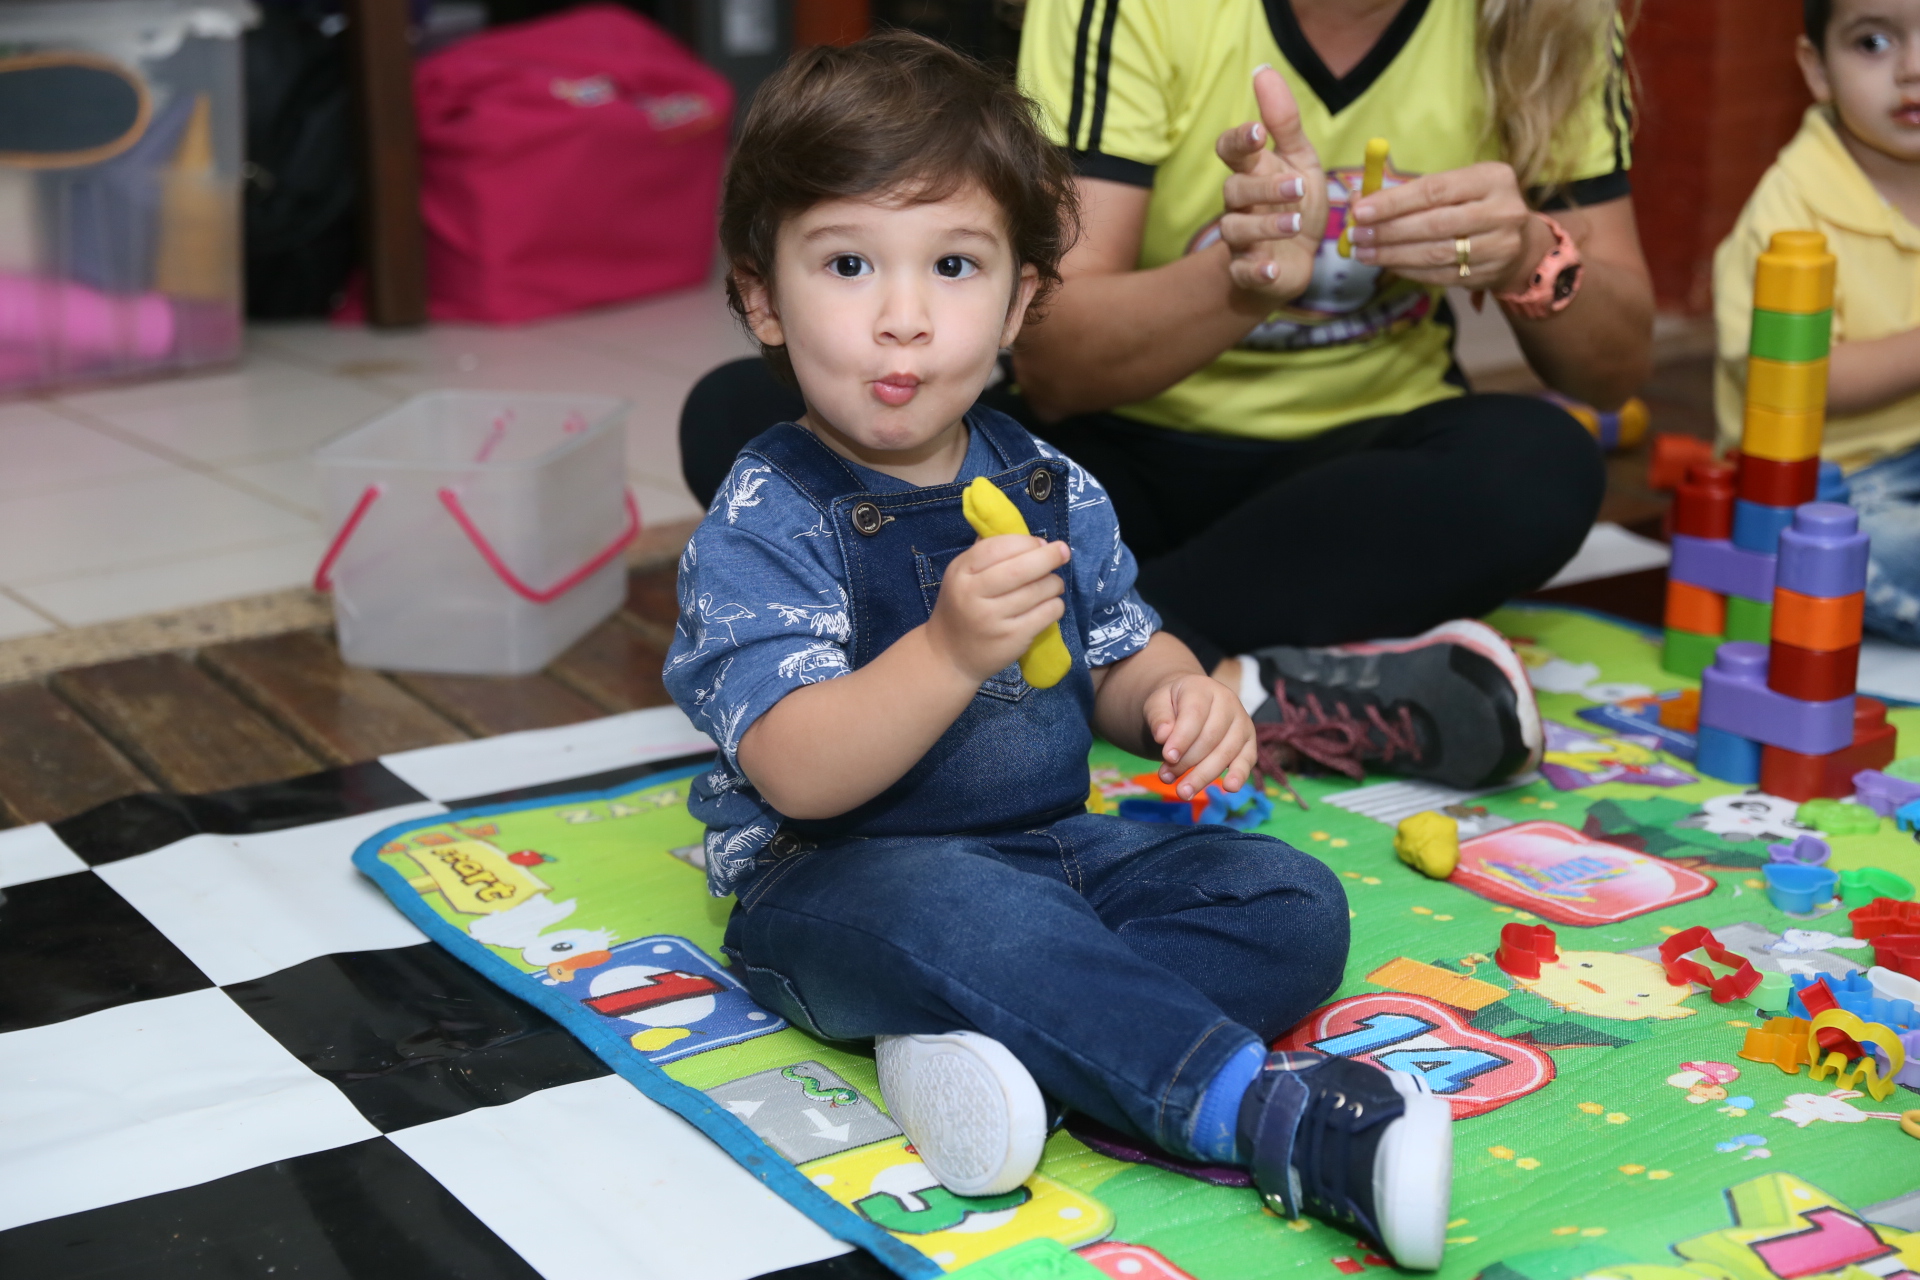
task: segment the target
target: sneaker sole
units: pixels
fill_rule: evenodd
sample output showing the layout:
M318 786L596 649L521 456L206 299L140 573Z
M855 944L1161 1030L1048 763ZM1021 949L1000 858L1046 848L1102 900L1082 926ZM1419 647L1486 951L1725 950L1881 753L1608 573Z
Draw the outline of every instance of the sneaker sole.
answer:
M1001 1043L974 1032L952 1032L944 1035L878 1036L875 1048L880 1090L890 1113L938 1182L956 1195L975 1197L1010 1192L1025 1182L1036 1170L1047 1138L1047 1114L1042 1094L1028 1072Z
M1404 1269L1437 1271L1444 1257L1446 1225L1449 1218L1452 1171L1452 1118L1449 1103L1428 1091L1421 1082L1405 1072L1388 1071L1389 1080L1405 1102L1405 1114L1388 1128L1375 1155L1373 1186L1375 1210L1387 1252Z
M1356 653L1396 653L1412 651L1436 643L1453 643L1480 655L1495 664L1513 687L1523 743L1527 750L1527 760L1515 774L1528 772L1538 767L1544 755L1544 731L1534 692L1524 666L1501 635L1488 625L1473 619L1456 619L1441 624L1415 637L1402 640L1386 640L1338 646L1344 651Z

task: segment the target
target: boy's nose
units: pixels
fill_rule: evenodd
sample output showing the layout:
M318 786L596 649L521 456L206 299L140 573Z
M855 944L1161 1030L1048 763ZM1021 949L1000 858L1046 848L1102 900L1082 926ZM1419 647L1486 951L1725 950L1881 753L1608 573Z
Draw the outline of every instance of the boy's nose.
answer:
M930 341L932 334L931 312L922 291L909 282L901 281L887 291L882 311L877 319L876 336L881 342L901 345L912 345Z

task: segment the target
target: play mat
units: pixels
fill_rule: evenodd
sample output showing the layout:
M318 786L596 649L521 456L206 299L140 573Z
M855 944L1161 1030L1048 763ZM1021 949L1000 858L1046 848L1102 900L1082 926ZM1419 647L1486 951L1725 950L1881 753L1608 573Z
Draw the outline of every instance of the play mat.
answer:
M1492 617L1529 663L1556 748L1540 775L1501 792L1464 798L1390 780L1294 779L1306 810L1280 792L1263 830L1316 854L1344 878L1353 916L1353 949L1340 992L1284 1040L1421 1072L1455 1108L1456 1171L1444 1277L1496 1280L1786 1280L1920 1276L1920 1140L1903 1133L1896 1113L1920 1107L1920 1093L1898 1087L1887 1099L1739 1056L1748 1031L1765 1023L1751 1000L1715 1004L1703 988L1669 986L1659 964L1659 944L1698 924L1764 969L1839 975L1873 963L1842 911L1794 918L1771 906L1760 873L1770 843L1792 838L1794 806L1697 777L1685 760L1629 735L1633 698L1674 687L1648 634L1565 609L1507 609ZM935 1185L881 1107L870 1057L816 1041L756 1006L724 966L718 948L730 902L709 899L697 861L701 831L684 809L689 772L649 777L621 789L452 813L394 826L361 846L355 861L431 936L498 983L557 1017L630 1082L693 1122L794 1205L906 1277L981 1264L973 1275L1225 1280L1293 1274L1330 1280L1388 1265L1362 1242L1316 1221L1272 1217L1233 1171L1155 1167L1121 1135L1072 1122L1051 1139L1039 1174L1010 1195L962 1200ZM1395 859L1393 822L1452 799L1471 837L1452 882L1429 881ZM1888 818L1877 832L1832 838L1834 868L1874 865L1920 882L1920 848ZM1524 982L1491 963L1505 924L1550 926L1567 967ZM1093 757L1096 782L1116 796L1146 763L1101 745ZM1920 709L1894 711L1906 753L1920 747Z

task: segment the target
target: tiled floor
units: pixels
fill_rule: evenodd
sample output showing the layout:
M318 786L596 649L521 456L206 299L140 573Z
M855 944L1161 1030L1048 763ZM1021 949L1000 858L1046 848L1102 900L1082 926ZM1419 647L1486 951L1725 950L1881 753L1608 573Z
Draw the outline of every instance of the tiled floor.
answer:
M253 326L241 366L216 373L0 403L0 640L281 590L308 582L323 545L322 502L311 452L316 445L383 412L415 392L443 388L553 390L616 394L633 402L628 421L628 475L646 523L664 525L699 513L680 479L676 436L679 407L691 383L718 362L752 350L730 319L716 285L620 308L512 330L438 326L417 332L384 333L312 323Z
M0 403L0 640L265 594L308 582L324 543L322 502L311 452L316 445L371 418L412 394L441 388L547 390L618 394L630 400L628 471L645 522L655 526L699 514L679 477L676 419L686 391L707 368L752 349L729 315L717 283L641 303L514 329L438 326L402 334L310 323L253 326L240 367L209 374ZM1519 351L1495 307L1475 315L1462 294L1455 299L1461 364L1475 375L1518 365Z

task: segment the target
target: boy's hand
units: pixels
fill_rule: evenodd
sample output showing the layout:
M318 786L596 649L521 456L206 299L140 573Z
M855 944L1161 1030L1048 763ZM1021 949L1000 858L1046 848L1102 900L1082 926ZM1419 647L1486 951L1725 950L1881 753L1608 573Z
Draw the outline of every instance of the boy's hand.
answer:
M1160 745L1163 763L1158 774L1165 783L1180 780L1176 790L1182 799L1190 799L1218 777L1226 791L1238 791L1250 775L1256 759L1255 726L1233 690L1204 674L1179 674L1164 681L1149 694L1143 707L1151 739Z
M1065 582L1056 572L1071 556L1065 542L1047 542L1035 536L1011 534L984 538L949 563L925 634L935 651L977 685L1019 658L1044 628L1063 618Z

